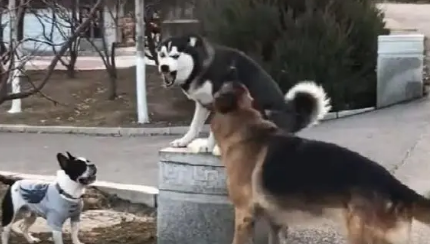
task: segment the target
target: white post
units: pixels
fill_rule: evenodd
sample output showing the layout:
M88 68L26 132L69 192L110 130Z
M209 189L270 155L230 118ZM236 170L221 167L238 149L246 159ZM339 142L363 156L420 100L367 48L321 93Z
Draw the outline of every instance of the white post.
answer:
M146 93L146 77L145 70L146 72L145 53L145 44L144 40L145 34L144 11L144 0L135 0L136 31L136 79L137 105L138 123L148 123L149 121L147 102Z
M20 85L21 71L17 68L20 68L20 55L21 57L20 49L18 46L18 23L16 5L16 0L10 0L8 8L9 9L10 35L11 49L14 50L17 54L13 59L11 58L14 62L12 65L12 71L9 75L9 83L11 83L12 93L20 93ZM22 113L21 99L13 99L8 113Z

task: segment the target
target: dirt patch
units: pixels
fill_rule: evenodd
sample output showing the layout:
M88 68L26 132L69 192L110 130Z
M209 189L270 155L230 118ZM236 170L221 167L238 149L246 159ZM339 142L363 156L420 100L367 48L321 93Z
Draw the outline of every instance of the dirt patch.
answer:
M155 225L152 221L151 223L139 221L123 221L125 222L106 228L98 228L88 231L81 229L80 234L80 239L83 243L88 244L156 244L156 234ZM52 244L51 235L50 233L34 233L33 235L41 240L40 244ZM9 244L20 244L27 243L21 235L12 233ZM65 233L63 236L64 244L72 243L69 234Z
M42 92L60 103L56 105L41 95L34 95L23 100L23 114L8 114L7 111L10 107L10 101L0 105L0 124L54 125L87 126L125 127L187 125L192 117L194 103L187 99L179 88L167 89L161 86L162 82L156 68L152 66L147 66L146 71L147 98L148 102L151 124L141 125L136 124L136 76L135 67L118 69L118 98L112 101L107 100L107 72L103 70L86 70L78 71L76 79L68 79L64 70L56 70ZM44 70L31 70L27 72L29 78L36 83L40 82L44 75Z
M120 244L124 243L131 244L156 244L156 238L155 210L144 205L136 204L130 204L129 202L107 195L91 187L84 196L85 208L81 221L80 238L83 243L90 244ZM39 217L35 224L29 231L36 237L41 239L41 244L52 244L51 234L46 226L46 221ZM19 244L26 243L25 239L20 235L18 225L13 229L18 231L12 233L9 244ZM66 222L64 228L64 233L63 237L65 243L71 243L70 235L68 229L68 222ZM0 195L2 198L6 190L7 186L0 184Z

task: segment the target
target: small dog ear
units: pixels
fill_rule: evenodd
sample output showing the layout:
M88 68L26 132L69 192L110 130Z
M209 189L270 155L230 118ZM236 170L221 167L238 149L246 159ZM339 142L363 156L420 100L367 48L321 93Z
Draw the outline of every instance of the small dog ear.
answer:
M66 152L69 159L74 159L76 158L67 151Z
M57 153L57 159L61 168L62 169L64 170L66 168L69 161L69 160L66 156L61 153Z

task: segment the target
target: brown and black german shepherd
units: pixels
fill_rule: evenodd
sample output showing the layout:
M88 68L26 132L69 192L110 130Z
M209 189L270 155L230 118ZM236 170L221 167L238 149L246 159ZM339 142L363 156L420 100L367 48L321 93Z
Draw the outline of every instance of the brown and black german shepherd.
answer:
M239 83L232 82L224 85L215 96L214 108L215 114L211 122L211 127L221 152L221 159L226 168L229 197L235 206L235 231L233 244L242 244L248 242L253 232L253 224L257 217L262 216L267 219L271 227L270 244L279 243L286 237L288 225L294 223L298 217L312 219L324 217L334 218L346 227L346 233L350 244L392 244L409 243L411 224L413 219L430 225L430 200L420 195L400 182L384 168L375 162L355 152L334 144L301 138L278 128L271 122L264 120L259 112L253 108L252 99L246 88Z

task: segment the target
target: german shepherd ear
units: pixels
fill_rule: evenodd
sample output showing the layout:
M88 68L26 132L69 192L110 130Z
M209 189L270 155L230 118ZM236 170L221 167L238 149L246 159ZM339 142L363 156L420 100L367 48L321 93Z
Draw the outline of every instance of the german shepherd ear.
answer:
M233 82L228 82L230 83L225 83L221 88L219 92L215 94L214 99L214 108L216 112L223 113L227 113L237 109L238 107L238 98L234 86Z

